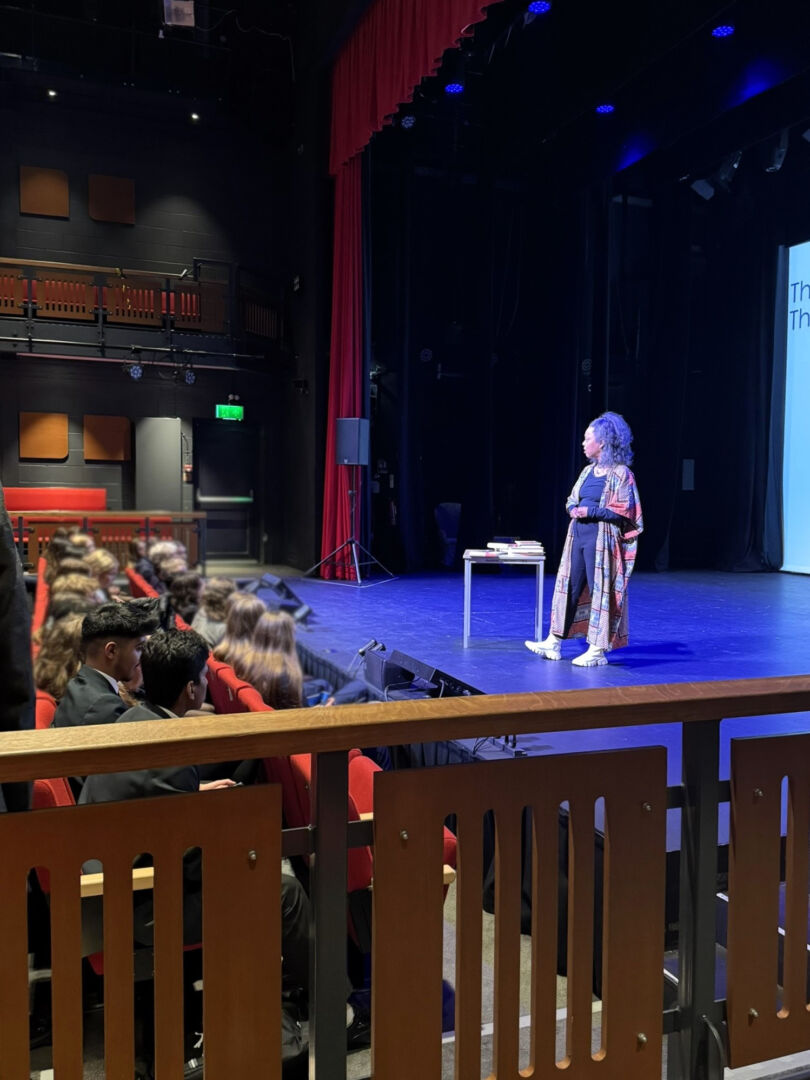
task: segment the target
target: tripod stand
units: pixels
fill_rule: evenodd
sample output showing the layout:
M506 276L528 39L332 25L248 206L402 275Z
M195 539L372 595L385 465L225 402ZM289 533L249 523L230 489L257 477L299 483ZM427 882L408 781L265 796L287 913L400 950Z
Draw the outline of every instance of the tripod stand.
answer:
M360 543L356 537L356 501L358 482L357 464L346 464L342 466L352 470L350 482L351 486L348 492L350 503L350 537L345 540L326 556L307 570L303 576L308 577L326 563L332 561L337 561L337 556L347 548L351 558L351 563L347 560L345 565L353 565L357 583L362 584L361 566L366 567L377 565L390 577L396 576L389 570L364 547ZM360 560L357 553L361 553L368 558Z

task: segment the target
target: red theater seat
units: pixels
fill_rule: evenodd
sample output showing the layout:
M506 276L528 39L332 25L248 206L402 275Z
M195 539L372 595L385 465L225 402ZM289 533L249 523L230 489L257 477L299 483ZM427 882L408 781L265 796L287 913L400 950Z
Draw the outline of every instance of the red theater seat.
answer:
M56 699L44 690L36 689L35 717L35 725L36 729L46 729L51 727L57 704Z
M134 571L131 567L125 567L125 573L129 581L130 591L132 596L137 598L146 597L154 598L159 595L155 589L140 575Z

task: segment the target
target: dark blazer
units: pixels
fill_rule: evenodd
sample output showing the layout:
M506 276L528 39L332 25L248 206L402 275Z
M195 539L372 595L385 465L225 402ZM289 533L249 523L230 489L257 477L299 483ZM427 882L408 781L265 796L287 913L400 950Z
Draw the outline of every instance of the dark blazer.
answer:
M199 775L196 766L180 766L87 776L79 798L80 804L120 801L128 799L195 792L199 790ZM199 849L190 849L183 857L183 935L185 944L196 944L201 940L202 932L201 858ZM153 901L151 891L144 891L134 897L133 929L135 941L140 945L149 946L153 943ZM150 704L141 704L128 709L114 720L118 723L136 722L168 717L166 711Z
M32 672L30 611L18 555L14 544L12 528L6 511L2 488L0 486L0 644L0 688L0 731L30 730L34 728L35 699ZM28 809L30 805L31 785L27 783L5 783L0 786L0 811Z
M54 716L53 728L111 723L115 722L120 715L127 711L128 706L112 688L107 678L93 668L83 665L67 686L65 693L58 705Z

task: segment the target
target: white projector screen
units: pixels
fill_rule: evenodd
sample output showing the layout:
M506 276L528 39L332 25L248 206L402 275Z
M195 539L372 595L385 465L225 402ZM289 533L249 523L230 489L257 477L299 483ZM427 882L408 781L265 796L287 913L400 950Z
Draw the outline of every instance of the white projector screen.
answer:
M789 265L787 286L786 366L783 478L783 519L784 541L782 570L810 574L810 481L806 441L810 436L810 241L789 247Z

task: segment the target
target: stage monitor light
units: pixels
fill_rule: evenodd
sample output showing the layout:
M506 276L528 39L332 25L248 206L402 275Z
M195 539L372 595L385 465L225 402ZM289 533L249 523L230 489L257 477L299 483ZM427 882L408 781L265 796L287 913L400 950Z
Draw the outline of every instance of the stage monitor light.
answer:
M237 404L230 403L228 404L215 404L215 419L234 421L244 421L244 406Z
M711 182L705 179L697 179L690 184L691 189L705 200L709 200L715 195L715 189Z
M778 140L770 149L768 157L768 162L765 167L766 173L776 173L781 169L786 157L789 143L789 129L785 128L780 133Z

